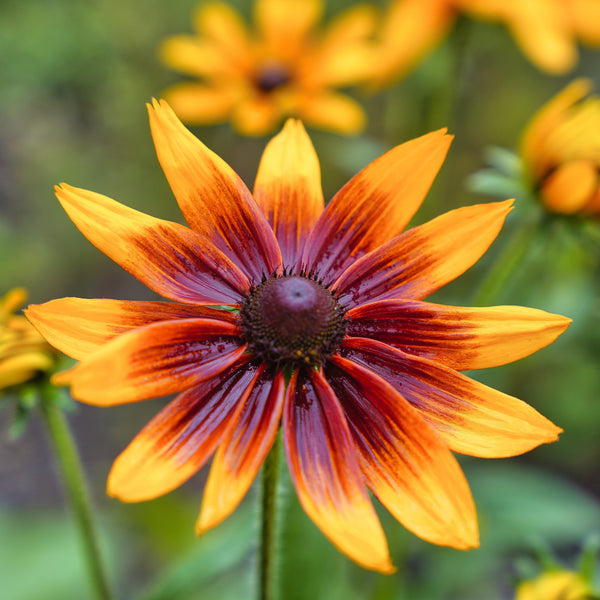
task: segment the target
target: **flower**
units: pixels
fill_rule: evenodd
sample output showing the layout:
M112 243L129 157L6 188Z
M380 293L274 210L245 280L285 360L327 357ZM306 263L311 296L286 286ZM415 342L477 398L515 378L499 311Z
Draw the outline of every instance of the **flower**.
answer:
M457 7L476 18L502 22L509 28L517 43L528 59L541 69L552 74L560 74L571 70L577 62L577 40L592 46L600 46L600 4L595 0L453 0Z
M167 38L159 50L164 63L176 70L202 80L176 84L165 92L165 97L182 120L194 124L208 124L230 120L237 131L246 135L262 135L272 131L285 115L300 117L312 126L345 134L355 134L364 127L365 115L359 104L347 96L336 92L336 88L357 83L367 76L372 64L368 38L374 25L375 13L370 6L360 5L341 13L325 31L317 32L316 27L323 10L323 0L257 0L254 9L255 32L249 31L239 15L224 2L212 1L199 5L194 18L196 35L178 35Z
M583 78L574 81L540 109L526 128L522 138L520 152L530 184L538 194L545 207L552 212L567 214L600 214L600 180L598 174L600 167L600 97L587 95L591 92L591 82Z
M519 585L515 598L515 600L591 600L595 597L589 583L578 573L572 571L560 570L561 571L546 572L532 580L526 581Z
M231 168L184 128L166 102L154 102L148 111L158 158L189 226L156 219L92 192L61 184L57 197L80 231L103 252L169 302L66 298L28 307L27 315L48 341L80 363L55 377L56 384L68 384L75 399L102 407L178 393L117 458L108 477L108 494L129 502L152 499L177 488L214 456L197 525L199 533L215 526L232 512L249 489L281 426L288 467L300 501L310 518L339 549L361 565L386 573L392 570L385 538L367 489L407 528L429 542L464 549L478 545L476 514L469 487L451 451L483 457L509 457L556 439L561 430L525 403L461 375L460 370L485 368L521 358L552 342L570 323L566 318L523 307L462 308L429 303L421 300L475 264L497 235L513 201L463 207L402 233L424 198L445 158L451 139L442 129L393 148L350 180L324 209L318 158L301 123L291 119L265 149L252 195Z
M53 350L43 338L28 321L24 316L14 314L24 303L26 299L26 291L21 288L14 288L0 299L0 393L6 389L26 382L36 377L39 373L49 371L53 365Z

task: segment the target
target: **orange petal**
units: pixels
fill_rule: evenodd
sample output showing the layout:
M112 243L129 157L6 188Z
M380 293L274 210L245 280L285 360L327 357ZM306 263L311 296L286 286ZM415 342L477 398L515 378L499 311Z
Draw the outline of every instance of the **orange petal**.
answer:
M288 388L283 416L284 445L291 476L301 504L308 515L328 538L344 553L364 567L386 573L394 571L389 559L387 544L380 524L369 498L360 473L355 447L346 420L328 383L319 372L311 371L310 378L303 372L294 374Z
M335 281L345 268L358 258L398 235L410 220L421 204L444 160L452 137L444 135L445 130L440 130L410 141L396 147L374 161L354 177L339 191L328 205L315 227L306 245L303 260L305 265L312 266L330 282Z
M284 389L284 378L282 370L274 375L261 367L260 373L241 412L223 440L213 460L208 480L205 487L201 512L195 528L199 534L217 525L233 512L250 487L273 444L277 433L283 407Z
M51 301L41 305L30 305L25 312L27 317L50 344L65 354L77 360L82 360L97 350L110 340L121 334L157 321L197 318L208 318L234 323L236 316L231 312L193 305L184 305L164 302L126 301L98 299L64 298Z
M417 301L399 300L386 300L359 306L349 311L348 336L371 338L398 348L404 352L437 361L456 370L481 369L505 364L523 358L552 343L570 325L571 319L536 309L516 306L504 306L477 308L448 306Z
M513 200L470 206L448 212L420 226L411 229L360 259L346 270L333 286L349 306L353 307L368 302L393 298L420 299L431 294L466 271L484 254L498 234L511 207Z
M211 87L204 84L189 82L184 82L172 86L164 91L164 96L180 119L188 123L197 125L204 124L212 124L225 121L229 118L238 93L226 87Z
M429 542L461 549L476 548L479 544L475 508L468 485L458 464L446 445L426 423L416 410L388 383L371 371L349 360L334 355L326 371L326 376L346 415L359 453L364 480L385 507L409 530Z
M210 239L251 277L259 281L263 274L272 272L281 264L281 257L274 234L252 196L242 181L226 163L204 145L183 126L166 102L155 101L149 108L150 124L158 158L181 209L191 227Z
M234 424L257 375L256 367L246 365L247 359L242 360L219 375L181 394L164 408L134 439L115 461L108 478L107 494L126 502L136 502L156 498L178 487L198 471L208 459L229 429Z
M526 403L477 382L434 361L415 357L373 340L350 338L343 342L340 354L345 358L363 366L380 376L397 390L413 406L454 452L487 458L501 458L519 455L542 444L556 441L561 430Z
M541 195L545 206L551 211L563 214L573 214L582 210L593 197L598 186L598 176L596 164L589 160L574 160L559 167L544 180L541 190Z
M231 66L216 44L187 35L177 35L166 38L159 47L159 56L166 65L173 69L186 74L198 77L215 77L232 71Z
M226 304L237 303L248 288L248 279L234 264L207 239L178 224L154 218L127 207L105 196L65 184L56 188L56 194L63 207L76 226L92 244L151 289L170 299L185 303Z
M70 385L73 397L83 402L100 406L107 406L138 401L178 392L190 387L223 371L245 352L246 346L241 344L238 328L234 324L207 319L180 319L173 321L161 321L123 334L107 343L85 360L70 370L56 375L52 381L58 385Z
M261 160L255 184L254 195L275 232L281 251L284 265L289 266L294 264L302 245L324 207L319 164L317 156L310 140L301 122L289 119L281 132L268 143Z
M236 131L243 135L250 136L263 136L272 132L281 119L285 112L277 104L273 95L266 96L257 94L250 92L237 103L233 109L231 117L231 121L233 126Z
M299 117L312 127L335 132L345 135L354 135L362 131L366 124L366 115L361 105L346 95L332 92L312 92L300 96L296 99L298 104L295 111Z

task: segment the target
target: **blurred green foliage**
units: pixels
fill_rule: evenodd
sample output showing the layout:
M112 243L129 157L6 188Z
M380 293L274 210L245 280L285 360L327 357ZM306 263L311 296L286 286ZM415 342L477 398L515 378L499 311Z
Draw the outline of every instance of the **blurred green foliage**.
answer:
M52 186L63 181L111 196L130 206L159 217L183 221L154 156L144 103L178 78L160 65L154 49L166 35L188 31L194 1L120 0L3 0L0 10L0 291L20 284L29 289L33 303L64 296L148 299L149 292L94 248L76 230L53 197ZM556 344L514 365L474 374L476 378L528 402L566 430L559 442L518 459L498 461L462 461L477 503L482 533L482 548L466 553L430 546L405 531L384 511L380 511L398 573L388 578L362 570L334 549L303 513L287 481L283 493L288 517L282 540L282 599L497 600L513 596L516 560L543 538L567 561L576 555L586 535L600 527L600 424L599 241L597 225L549 218L543 231L531 239L526 258L493 302L527 305L571 316L575 323ZM324 193L327 199L354 173L393 145L447 124L457 136L443 170L416 220L421 222L445 210L489 199L465 188L465 178L485 166L484 149L490 145L514 149L524 125L536 109L571 78L552 78L539 72L524 59L506 32L499 27L463 20L447 40L406 79L375 96L358 93L371 115L365 134L352 140L321 132L310 132L322 164ZM139 505L124 505L103 498L104 483L111 461L156 410L160 400L143 406L117 407L109 414L84 406L71 415L89 472L112 576L125 598L139 597L144 600L225 600L251 597L257 533L254 492L232 518L200 540L194 538L193 526L201 495L203 475L166 498ZM75 537L55 485L49 483L50 458L39 428L31 427L19 440L8 442L9 409L0 411L0 565L1 597L10 600L46 600L89 597ZM251 187L265 139L239 139L226 124L194 131L203 141L229 163ZM522 214L518 207L487 256L467 274L435 296L434 300L465 305L517 228ZM600 81L599 54L584 50L577 72ZM495 193L506 181L489 179L477 190ZM340 0L330 3L330 12L353 3ZM236 2L245 14L250 14L249 2Z

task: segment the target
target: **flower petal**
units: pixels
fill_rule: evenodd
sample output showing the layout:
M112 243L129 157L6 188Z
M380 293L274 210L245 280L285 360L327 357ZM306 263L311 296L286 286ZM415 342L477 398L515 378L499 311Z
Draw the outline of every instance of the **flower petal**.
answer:
M562 214L574 214L582 210L594 195L598 186L598 175L597 168L593 161L584 159L580 160L574 160L561 165L547 177L542 184L541 191L544 204L550 210Z
M176 35L166 38L159 47L159 56L166 65L175 70L192 76L212 78L233 71L232 66L216 44L190 35Z
M125 333L109 342L83 362L68 371L57 374L52 381L58 385L70 385L73 397L83 402L100 406L108 406L138 401L178 392L190 387L223 371L245 352L246 346L241 344L238 328L234 324L208 319L180 319L173 321L162 321Z
M344 341L340 350L341 356L365 367L379 375L390 384L412 405L447 444L452 451L485 458L500 458L519 455L545 443L556 441L561 430L526 403L486 386L434 361L415 357L373 340L357 338L349 338Z
M164 96L180 119L190 124L198 125L203 124L213 124L227 120L234 105L236 93L227 87L209 86L205 84L190 82L184 82L173 85L164 92Z
M426 423L416 410L389 384L371 371L351 361L335 355L326 371L327 378L346 414L357 448L365 481L386 508L406 527L420 537L432 543L464 549L478 546L477 520L474 505L468 485L458 464L446 445Z
M304 241L324 208L319 162L311 142L301 122L290 119L286 123L282 131L269 142L262 156L255 184L254 195L276 235L281 251L284 265L289 266L293 265Z
M385 300L360 306L349 311L349 319L347 332L348 336L372 338L388 344L408 353L437 361L456 370L482 369L501 365L523 358L552 343L570 325L571 319L536 309L516 306L504 306L477 308L448 306L411 300Z
M323 91L304 94L299 94L296 100L297 104L296 111L297 115L313 127L331 131L346 135L355 135L364 129L366 122L366 115L360 104L344 94Z
M328 383L320 372L311 372L309 376L303 371L294 373L288 388L283 415L284 444L289 468L300 502L308 515L328 538L344 553L364 567L387 573L392 571L385 537L362 480L356 455L356 449L343 413Z
M82 360L100 348L110 340L123 333L155 322L179 319L206 318L234 323L237 316L230 312L197 305L185 305L165 302L125 301L101 299L62 298L39 305L30 305L25 312L27 317L50 344L65 354L77 360Z
M281 257L274 234L258 206L243 182L228 165L185 128L165 101L155 101L149 108L150 124L158 158L181 209L190 227L210 239L250 277L259 281L263 274L272 272L281 264Z
M285 385L282 370L274 374L261 367L258 376L241 412L223 440L213 460L208 480L205 487L201 512L195 528L199 534L217 525L233 512L250 487L273 444L278 430L282 411Z
M444 135L445 130L439 130L398 146L374 161L354 177L339 191L328 205L317 223L306 245L303 260L304 265L314 268L331 283L354 261L401 233L422 202L444 160L452 137Z
M247 277L221 252L207 239L178 224L158 219L129 208L105 196L62 183L56 190L56 194L63 207L76 226L92 244L151 289L170 299L186 303L223 304L238 303L249 286Z
M333 286L347 304L352 307L368 302L393 298L420 299L426 297L463 273L481 257L497 236L511 207L513 200L463 207L446 213L422 225L409 230L360 259L346 270Z
M257 367L246 364L248 359L244 358L220 374L184 392L166 406L134 439L115 461L108 478L107 494L126 502L136 502L156 498L178 487L199 470L208 459L236 419L252 387L257 374Z

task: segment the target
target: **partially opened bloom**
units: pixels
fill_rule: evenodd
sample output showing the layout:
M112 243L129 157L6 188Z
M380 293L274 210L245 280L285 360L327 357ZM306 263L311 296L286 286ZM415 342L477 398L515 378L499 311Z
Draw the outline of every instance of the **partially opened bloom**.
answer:
M600 98L589 95L592 85L588 80L580 79L573 82L540 109L526 128L522 139L520 151L529 181L546 208L555 213L600 215Z
M574 67L578 58L577 41L596 47L600 46L600 3L596 0L453 0L456 5L473 17L500 22L507 26L523 52L538 68L553 74L565 73Z
M54 363L54 351L24 316L16 314L26 300L27 295L23 288L14 288L0 299L0 394L7 388L24 383L34 378L41 373L50 370Z
M370 500L368 490L407 528L429 542L464 549L478 546L476 514L469 488L452 451L483 457L509 457L556 439L560 430L527 404L464 376L458 371L490 367L519 359L552 342L568 325L569 319L522 307L463 308L423 302L424 298L471 267L495 239L511 206L511 201L460 208L407 231L402 231L419 207L445 157L451 138L439 130L394 148L357 174L324 208L318 159L301 123L291 120L265 148L252 194L230 167L185 129L164 101L150 106L150 121L158 158L190 228L129 209L105 196L62 184L56 194L72 220L93 244L170 303L64 298L28 308L27 315L48 340L80 363L55 381L70 386L74 398L102 407L175 393L179 394L147 425L117 459L108 478L108 494L130 502L152 499L178 487L214 456L197 525L198 532L214 527L232 512L249 489L281 426L288 466L301 504L309 516L341 551L365 567L389 573L392 569L384 534Z
M360 5L341 13L323 32L316 29L323 11L323 0L256 0L254 11L255 30L249 30L238 14L224 2L212 0L198 6L194 19L196 35L177 35L166 39L159 50L162 60L173 69L200 80L176 84L165 92L165 96L179 117L190 124L208 124L230 120L238 131L247 135L262 135L272 131L286 115L300 117L312 126L347 134L357 133L364 127L365 116L361 106L349 97L338 92L337 88L355 84L367 76L373 64L368 39L374 25L374 12L370 6Z
M594 595L592 589L587 581L577 572L562 570L557 571L546 572L531 580L526 581L519 585L515 598L515 600L592 600L598 596Z

